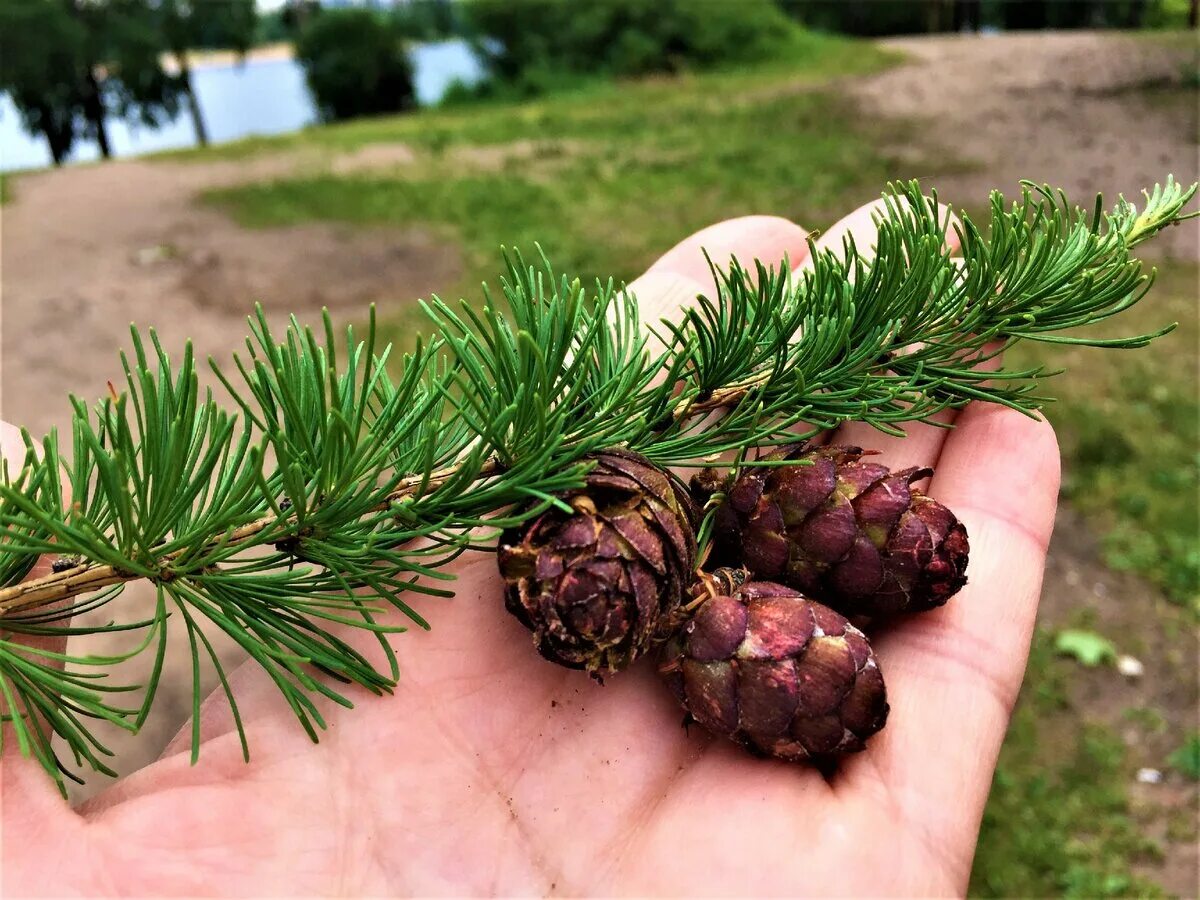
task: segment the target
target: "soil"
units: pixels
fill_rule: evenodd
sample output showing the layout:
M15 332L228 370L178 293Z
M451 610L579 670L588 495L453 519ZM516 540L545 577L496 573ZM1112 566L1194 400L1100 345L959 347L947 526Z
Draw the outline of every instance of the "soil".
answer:
M1199 120L1195 91L1179 90L1184 77L1195 78L1198 45L1173 49L1143 37L1097 33L1065 32L977 36L937 36L891 39L880 43L909 57L910 63L846 86L866 115L923 121L921 158L955 160L955 171L910 173L937 187L940 197L949 204L978 203L994 187L1012 196L1021 178L1058 186L1079 203L1101 191L1111 199L1118 193L1139 202L1141 189L1162 181L1169 172L1187 184L1196 179ZM1158 237L1147 249L1159 256L1195 260L1200 246L1200 222L1193 220ZM929 140L944 151L930 156Z
M406 165L412 157L407 147L374 147L319 161L294 152L233 162L120 161L21 175L3 213L3 329L0 333L0 415L37 433L64 424L68 391L88 398L119 373L116 349L127 346L128 322L154 323L169 347L191 337L199 355L226 355L244 332L245 297L261 301L274 321L291 311L311 320L322 305L362 309L367 302L389 303L427 295L462 276L458 251L422 229L352 231L324 225L249 231L193 201L197 192L211 187L274 178L320 164L339 172ZM972 160L971 167L917 173L949 200L983 197L992 186L1010 190L1020 178L1035 175L1080 196L1102 189L1131 192L1172 172L1186 182L1197 178L1195 94L1167 89L1180 78L1181 56L1147 40L1111 35L1073 34L914 38L884 42L910 56L905 65L841 86L866 115L910 120L933 117L918 133L940 143L947 160ZM1052 549L1041 614L1045 625L1061 625L1080 607L1094 608L1099 631L1128 636L1129 648L1147 667L1141 679L1127 680L1110 670L1082 671L1071 687L1075 715L1112 725L1132 743L1131 784L1138 765L1157 766L1196 724L1196 634L1171 636L1157 613L1166 601L1137 578L1106 571L1084 522L1064 509ZM113 736L117 770L128 773L154 758L187 716L189 697L185 653L172 653L154 717L137 740ZM1171 775L1160 785L1133 785L1148 831L1160 833L1170 813L1195 816L1196 788ZM1198 859L1194 842L1176 840L1149 873L1173 893L1195 895ZM1200 227L1193 220L1155 243L1156 252L1195 261ZM1130 730L1120 711L1132 706L1154 707L1166 717L1167 731L1150 739ZM234 648L220 644L222 658L236 660ZM464 157L463 166L492 162Z
M1079 612L1086 610L1088 626L1114 639L1119 652L1140 660L1145 670L1137 677L1124 677L1111 667L1076 668L1066 688L1069 704L1060 721L1042 739L1060 739L1072 746L1080 722L1097 724L1122 737L1127 747L1132 814L1146 834L1163 844L1163 859L1142 865L1143 872L1176 897L1196 896L1200 885L1200 846L1196 842L1197 812L1200 794L1197 784L1165 766L1164 760L1200 727L1200 689L1197 682L1197 661L1200 657L1200 638L1192 619L1139 577L1106 569L1096 539L1080 515L1068 507L1060 507L1050 551L1039 612L1039 628L1055 629L1079 626ZM1131 710L1156 711L1161 717L1157 729L1137 726L1128 715ZM1140 783L1135 776L1141 767L1162 771L1161 783ZM1190 824L1183 834L1166 834L1173 816Z

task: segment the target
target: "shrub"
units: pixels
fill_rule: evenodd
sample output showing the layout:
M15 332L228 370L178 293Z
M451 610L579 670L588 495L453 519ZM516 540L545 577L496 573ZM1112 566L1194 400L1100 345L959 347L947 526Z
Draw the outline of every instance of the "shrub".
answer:
M328 121L403 110L415 104L412 66L402 39L396 29L385 19L366 9L337 9L321 12L305 24L296 42L296 57L305 70L308 83L323 118Z
M773 55L796 27L771 0L738 0L737 4L704 0L599 0L585 4L566 0L474 0L466 8L469 24L478 39L478 48L495 75L510 81L521 81L530 72L558 71L620 75L637 75L751 60Z

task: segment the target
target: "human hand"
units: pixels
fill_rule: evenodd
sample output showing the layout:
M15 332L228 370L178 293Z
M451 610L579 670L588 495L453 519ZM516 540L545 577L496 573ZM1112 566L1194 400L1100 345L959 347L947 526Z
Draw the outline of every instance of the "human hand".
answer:
M1057 497L1058 451L1050 426L999 406L975 404L956 414L954 430L912 424L903 440L857 425L843 426L829 440L880 448L885 464L935 466L930 492L966 522L972 545L969 585L946 606L906 621L873 639L893 707L888 727L827 780L813 768L754 758L721 739L678 727L683 715L648 663L595 685L586 675L550 665L534 653L529 634L504 610L494 557L480 552L459 559L454 600L428 599L421 608L433 629L395 637L402 675L392 698L351 691L358 710L323 709L331 728L313 746L264 672L248 664L230 676L252 749L246 765L223 694L212 695L203 706L201 761L190 766L186 731L156 761L75 810L68 808L36 763L20 758L11 740L0 763L5 887L9 894L495 894L926 895L964 892L996 757L1023 674ZM678 244L632 285L648 321L672 314L709 286L702 246L715 259L805 259L805 232L780 218L750 217L714 225ZM820 243L836 247L851 229L860 247L870 246L870 207L833 227ZM24 448L6 429L3 452L19 459Z

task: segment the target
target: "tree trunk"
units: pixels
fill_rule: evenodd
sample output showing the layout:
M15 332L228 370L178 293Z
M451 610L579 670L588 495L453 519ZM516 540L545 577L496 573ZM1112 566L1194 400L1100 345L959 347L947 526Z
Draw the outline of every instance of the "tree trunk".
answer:
M980 25L980 0L955 0L952 27L955 32L969 31L978 32Z
M1126 27L1133 29L1140 28L1145 8L1145 4L1144 0L1131 0L1127 13Z
M1007 0L1003 6L1004 25L1007 30L1035 30L1047 27L1047 5L1046 0Z
M1197 28L1198 22L1200 19L1200 0L1191 0L1189 11L1188 26L1193 29Z
M101 154L104 159L111 159L111 150L108 138L105 117L105 108L100 86L95 74L94 69L89 66L85 78L85 87L84 106L85 116L92 125Z
M70 124L65 128L55 116L53 110L47 106L39 105L30 109L36 112L40 130L46 139L55 166L59 167L65 162L69 153L73 137Z
M66 153L61 141L61 137L53 126L49 124L43 124L42 129L52 156L52 160L55 167L61 167L65 161Z
M180 76L195 134L198 143L202 146L207 146L209 142L208 134L199 103L193 87L190 69L187 60L186 51L177 53L180 70Z
M94 41L95 33L95 17L87 14L79 0L66 0L66 8L88 33L89 39L80 88L80 95L84 116L90 124L94 132L102 157L106 159L112 158L105 119L106 110L100 84L96 74L97 61L91 56L95 51Z

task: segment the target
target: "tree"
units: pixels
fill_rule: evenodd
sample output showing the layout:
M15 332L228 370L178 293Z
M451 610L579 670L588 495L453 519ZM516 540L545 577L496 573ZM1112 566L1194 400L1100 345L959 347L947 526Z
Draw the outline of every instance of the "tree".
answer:
M78 137L94 136L105 159L113 154L107 131L108 116L135 117L152 126L176 114L178 87L161 65L161 41L156 16L146 0L0 0L0 89L8 90L28 131L45 135L55 164L64 162Z
M83 105L80 81L86 32L62 4L55 2L31 2L27 0L0 0L0 88L9 94L20 114L24 125L31 133L40 133L45 137L55 165L62 165L79 134Z
M165 70L162 61L163 42L164 38L157 6L150 0L106 0L102 3L90 0L104 15L100 24L101 54L107 76L104 86L110 109L123 118L136 118L144 124L154 128L177 115L182 84Z
M180 90L185 99L198 142L205 146L208 142L208 133L192 82L188 50L201 46L233 49L243 55L253 45L257 23L255 0L158 0L162 39L165 45L176 61L179 71L178 81Z
M462 26L452 0L408 0L404 3L398 3L393 7L390 16L401 35L410 40L419 41L436 41L449 39L461 32Z
M296 43L296 57L305 69L307 80L323 118L333 120L398 111L410 108L415 102L412 67L404 42L392 23L372 11L364 9L332 9L312 17L304 26Z
M927 3L881 3L870 0L780 0L781 8L810 28L866 36L875 36L895 34L912 34L930 30L938 25L940 18Z
M107 49L106 29L107 9L103 4L82 2L82 0L63 0L67 12L79 25L83 38L80 48L81 55L78 66L78 88L83 114L88 124L87 129L90 135L95 138L102 157L106 159L112 157L106 122L106 105L103 87L97 71Z
M978 32L980 28L981 6L980 0L955 0L952 27L954 31L959 32L965 31Z
M469 27L477 37L477 50L493 73L501 78L533 88L558 79L560 73L638 75L767 58L784 46L794 27L773 0L741 0L737 4L710 3L699 0L608 0L604 3L580 4L564 0L474 0L463 7Z

